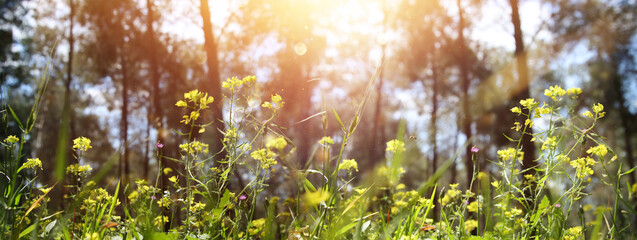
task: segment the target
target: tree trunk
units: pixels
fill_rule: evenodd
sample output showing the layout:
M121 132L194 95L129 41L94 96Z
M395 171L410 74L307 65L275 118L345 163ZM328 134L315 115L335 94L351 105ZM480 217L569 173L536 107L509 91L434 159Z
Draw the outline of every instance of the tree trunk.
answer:
M466 45L464 36L465 22L464 23L463 9L460 0L457 0L458 13L459 17L458 38L459 54L459 67L461 78L463 119L462 123L463 133L465 136L467 142L465 152L465 160L467 187L469 185L473 177L473 173L474 169L471 150L472 146L471 141L472 136L471 125L472 124L469 106L470 97L468 92L470 83L467 62Z
M514 28L515 48L515 54L517 65L518 80L517 85L523 86L523 90L518 94L514 102L516 103L524 99L530 98L530 94L529 89L530 85L527 60L527 57L525 52L518 5L518 0L510 0L512 12L512 21ZM527 127L526 133L530 133L522 135L522 151L524 151L524 156L523 158L521 175L532 174L530 175L535 175L535 168L537 164L535 161L536 151L536 147L532 141L531 143L532 136L529 134L533 133L532 127ZM526 206L531 208L533 203L531 199L533 192L533 186L525 189L525 195L527 198Z
M611 66L613 66L614 70L612 83L614 92L617 97L622 127L624 128L623 135L623 139L625 147L626 155L626 163L631 170L635 165L633 153L632 136L632 130L630 126L631 119L630 118L630 113L625 104L626 100L623 93L621 89L622 86L619 74L617 72L618 70L616 66L620 66L613 59ZM631 185L636 183L635 174L630 172L629 176Z
M75 116L73 108L70 106L71 94L71 88L73 68L74 50L74 44L75 40L73 30L74 32L74 28L75 8L76 8L74 0L70 0L69 5L70 9L69 20L70 24L69 29L69 45L67 75L67 79L65 91L67 92L64 98L68 98L69 104L69 122L70 138L74 140L77 136L75 129ZM73 158L71 153L70 159L75 159L73 163L79 163L77 159Z
M147 19L147 36L150 51L148 52L152 86L152 105L153 113L149 114L148 125L154 124L157 130L157 136L156 136L158 143L165 143L162 134L165 131L163 123L163 111L160 100L161 93L159 88L160 80L157 63L156 46L156 41L153 23L155 20L153 5L151 0L146 0L148 14ZM157 159L158 162L161 162L161 166L165 168L166 164L165 159ZM165 190L164 181L162 181L160 185L160 189ZM148 159L146 162L145 177L148 172ZM158 169L158 173L162 171L162 169ZM161 178L164 178L163 174Z
M129 161L128 140L127 142L128 132L128 83L127 62L126 57L120 54L120 61L122 69L122 79L121 77L122 85L122 93L121 97L123 102L121 110L122 112L120 133L123 150L123 156L120 162L120 167L121 169L123 163L123 172L120 170L120 179L122 179L122 185L125 186L128 182L130 172ZM122 49L125 53L125 43L123 43ZM122 191L121 196L125 196Z
M372 130L372 135L369 146L369 163L365 169L371 170L375 167L377 163L381 161L382 157L382 149L384 138L384 129L381 116L382 112L382 96L383 78L385 54L385 46L383 43L382 49L382 53L380 69L377 88L376 91L377 96L375 109L374 116L374 120Z
M208 0L200 0L200 11L203 22L203 29L205 41L205 48L207 60L208 74L209 82L205 83L202 89L215 99L212 107L211 105L213 126L214 128L212 132L214 140L213 144L211 144L211 151L216 154L214 158L216 161L222 160L227 156L223 148L223 136L222 131L225 131L225 126L223 120L223 115L222 111L223 105L223 98L221 94L221 87L219 70L217 46L212 30L211 15L208 3Z

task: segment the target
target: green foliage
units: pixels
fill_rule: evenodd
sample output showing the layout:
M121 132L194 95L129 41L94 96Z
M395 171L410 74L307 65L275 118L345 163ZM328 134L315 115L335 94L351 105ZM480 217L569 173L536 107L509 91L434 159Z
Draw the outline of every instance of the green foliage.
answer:
M254 99L259 99L255 77L230 78L221 85L230 92L226 97L229 115L223 141L226 159L215 162L207 144L195 139L212 123L202 123L203 116L215 100L199 90L188 91L175 105L186 113L180 118L189 131L176 133L187 137L187 142L179 145L180 156L171 160L180 163L180 170L158 165L158 175L153 184L141 179L128 186L117 186L112 195L90 179L92 168L88 165L73 164L65 168L69 184L60 187L68 190L68 206L64 211L52 213L47 209L48 193L53 187L40 187L41 195L32 193L30 182L23 173L41 168L39 159L30 159L21 165L21 147L31 128L25 127L22 137L10 136L2 141L5 152L13 161L3 161L2 175L13 177L2 179L2 237L8 239L47 238L66 239L267 239L553 239L609 238L618 240L631 235L619 221L621 210L629 209L631 217L637 215L630 207L633 191L622 189L622 177L631 173L634 169L622 173L615 154L594 131L596 124L605 114L603 105L595 104L583 113L575 112L570 101L582 93L577 89L564 90L556 86L546 90L545 95L552 101L541 104L533 99L525 99L510 112L527 117L525 123L515 123L513 128L522 135L517 138L509 138L516 147L498 151L499 159L491 161L500 171L492 175L479 169L477 163L485 160L473 155L474 169L473 178L465 190L459 184L437 185L442 174L449 166L451 161L444 164L433 177L416 190L410 190L402 183L405 122L400 125L397 138L387 143L386 161L356 186L352 185L353 173L359 169L355 159L344 159L344 149L357 128L368 94L363 98L348 128L334 110L342 132L337 156L331 156L331 149L339 142L328 135L316 142L322 153L317 169L298 170L288 159L294 147L271 122L285 102L278 94L270 96L269 100L255 106ZM520 147L521 136L530 134L541 148L534 176L523 171L520 164L524 154ZM592 207L585 204L591 181L601 182L613 189L614 205ZM296 194L285 198L263 194L269 187L268 180L277 173L296 180ZM73 141L72 149L79 162L92 147L90 139L79 137ZM237 169L247 171L252 180L242 188L231 187ZM170 187L164 190L158 187L163 175L168 178ZM247 110L259 106L265 114L255 114ZM33 107L31 119L37 118L37 107ZM9 106L2 114L14 116ZM433 210L436 204L442 209L438 216ZM538 132L526 132L527 128L534 125ZM314 181L310 175L320 176L321 181ZM438 198L436 189L442 189Z

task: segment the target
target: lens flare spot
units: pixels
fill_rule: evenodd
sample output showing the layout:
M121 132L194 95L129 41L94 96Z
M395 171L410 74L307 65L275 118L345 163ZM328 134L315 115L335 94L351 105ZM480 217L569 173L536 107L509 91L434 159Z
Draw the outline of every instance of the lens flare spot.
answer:
M307 51L307 46L303 43L296 43L294 47L295 53L298 55L304 55Z

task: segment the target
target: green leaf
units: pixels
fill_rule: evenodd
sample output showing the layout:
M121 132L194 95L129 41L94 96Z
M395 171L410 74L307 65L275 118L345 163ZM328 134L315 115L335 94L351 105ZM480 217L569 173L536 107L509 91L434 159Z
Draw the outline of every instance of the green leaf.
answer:
M19 234L19 238L22 238L33 231L33 229L34 231L37 225L37 223L35 223L33 224L32 225L28 227Z
M627 175L631 173L637 169L637 167L634 167L624 173L621 174L621 176Z
M334 108L333 109L334 115L341 128L344 133L346 132L346 130L343 123L342 122L338 114Z
M11 114L18 125L19 125L20 129L24 130L24 128L21 122L17 116L12 108L8 105L7 106L8 108L11 113Z
M336 236L339 236L345 233L358 224L358 221L355 221L351 223L344 226L336 232Z
M160 240L176 240L178 239L178 235L173 233L153 232L151 236L152 236L151 239Z
M351 123L349 128L348 135L352 135L358 124L359 119L358 115L355 115L354 118Z
M312 192L316 191L316 189L308 179L304 178L303 181L305 188L311 190Z

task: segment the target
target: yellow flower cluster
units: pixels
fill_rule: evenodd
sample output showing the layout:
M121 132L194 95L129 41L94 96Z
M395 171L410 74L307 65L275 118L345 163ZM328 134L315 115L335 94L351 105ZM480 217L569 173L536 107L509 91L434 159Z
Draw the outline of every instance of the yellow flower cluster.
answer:
M234 128L230 128L224 133L224 137L223 142L226 143L230 143L235 140L238 136L238 132L236 128L232 127Z
M478 222L476 220L470 219L472 220L467 220L465 223L465 229L467 232L471 232L472 231L478 227Z
M338 169L341 170L345 170L354 169L357 173L358 171L358 166L356 160L352 159L344 159L339 165Z
M524 154L524 152L519 150L517 152L517 157L516 154L516 150L513 148L508 148L504 150L498 150L497 153L501 160L505 162L514 159L520 161L522 161Z
M480 205L478 201L474 201L472 202L467 206L467 210L470 212L477 212L482 209L481 203Z
M608 147L607 149L606 145L600 144L600 145L593 147L589 148L586 152L589 154L593 154L597 155L600 159L604 157L608 152Z
M264 102L261 106L268 109L275 110L279 109L283 107L285 102L283 102L281 96L277 94L271 96L271 102Z
M187 125L191 122L196 121L200 116L200 110L206 109L210 103L214 102L214 98L212 96L208 96L208 93L200 92L197 89L184 93L184 100L180 100L174 105L182 108L192 108L193 110L190 114L182 116L183 120L179 122Z
M523 213L522 210L521 210L517 208L514 208L508 211L505 211L505 215L509 218L515 218L517 216L522 214Z
M451 189L450 189L446 192L444 197L440 200L441 205L444 206L448 204L457 197L459 197L462 192L458 189L457 188L459 184L455 183L457 184L450 184Z
M98 188L93 190L92 190L89 197L85 199L84 198L82 209L93 209L113 200L113 196L109 196L111 195L104 189L102 188ZM121 203L117 200L115 204L118 205Z
M196 213L200 212L205 209L206 205L205 203L197 202L195 204L191 205L189 209L192 213Z
M571 96L572 99L576 99L582 92L581 88L571 88L567 90L566 89L566 93L570 96Z
M171 204L171 199L167 197L162 197L161 199L157 201L158 206L161 207L165 208L169 208Z
M169 220L167 216L158 216L154 219L153 224L154 226L159 227L163 226L164 224L168 222L168 220Z
M79 166L79 164L75 164L73 165L69 165L66 169L66 173L69 174L69 173L71 174L78 175L82 173L86 173L92 171L92 167L89 165L87 165Z
M266 143L266 147L272 149L276 149L280 151L282 151L287 146L287 142L285 138L283 137L278 137L271 140Z
M544 94L549 97L551 97L553 101L558 101L558 97L564 96L567 92L565 90L558 86L552 86L548 88L550 89L545 89Z
M178 178L177 176L173 176L168 179L168 180L173 183L176 184L178 183Z
M303 194L304 203L311 207L319 204L326 201L330 197L330 193L321 189L317 189L319 190L313 192L311 191L306 191L304 195Z
M253 151L250 156L256 160L260 161L261 163L261 167L266 170L268 170L271 166L276 165L277 161L273 158L277 155L269 149L271 148L265 148L255 151Z
M179 145L180 149L187 154L194 156L198 154L204 153L205 154L209 153L209 145L198 141L193 141L193 142L182 144Z
M557 144L556 137L557 136L553 136L546 139L545 141L542 145L541 150L545 150L555 148Z
M543 114L547 114L551 112L551 108L546 106L546 105L544 102L542 107L537 107L535 110L535 117L538 118L542 116Z
M594 174L594 170L590 167L594 165L596 163L592 158L588 157L584 158L578 158L574 160L571 161L570 164L572 167L576 169L576 176L581 179L583 179L590 175Z
M334 144L334 142L332 138L328 136L325 136L321 138L318 142L320 144L326 146L333 144Z
M91 145L91 140L87 138L82 136L83 137L79 137L73 140L73 147L72 145L73 150L87 151L88 149L92 148Z
M247 76L240 80L235 75L234 77L226 79L223 83L222 81L222 87L228 89L229 89L234 92L236 88L238 88L242 86L243 85L248 85L252 83L256 82L256 76Z
M259 234L262 231L265 226L265 219L263 218L258 219L252 220L251 225L248 230L249 235L253 235L252 236Z
M400 140L396 139L395 139L387 142L387 145L386 152L399 153L400 153L406 150L404 142Z
M605 112L603 112L604 108L604 106L600 103L598 103L593 105L593 110L595 113L595 115L594 115L589 111L584 112L583 115L583 116L588 117L592 119L601 118L605 116Z
M17 137L13 135L9 135L4 141L5 143L14 144L12 143L17 143L19 141L19 137L18 139Z
M566 232L566 236L564 236L564 239L567 240L581 239L583 235L581 234L583 234L582 230L583 230L582 226L576 226L578 227L573 227L569 228Z
M38 166L41 170L42 168L42 163L40 159L38 158L31 158L26 160L28 161L24 163L21 168L25 168L36 169Z
M529 99L522 100L520 101L520 105L521 105L525 108L531 110L535 108L539 105L539 102L535 101L535 99L531 98L527 98Z

